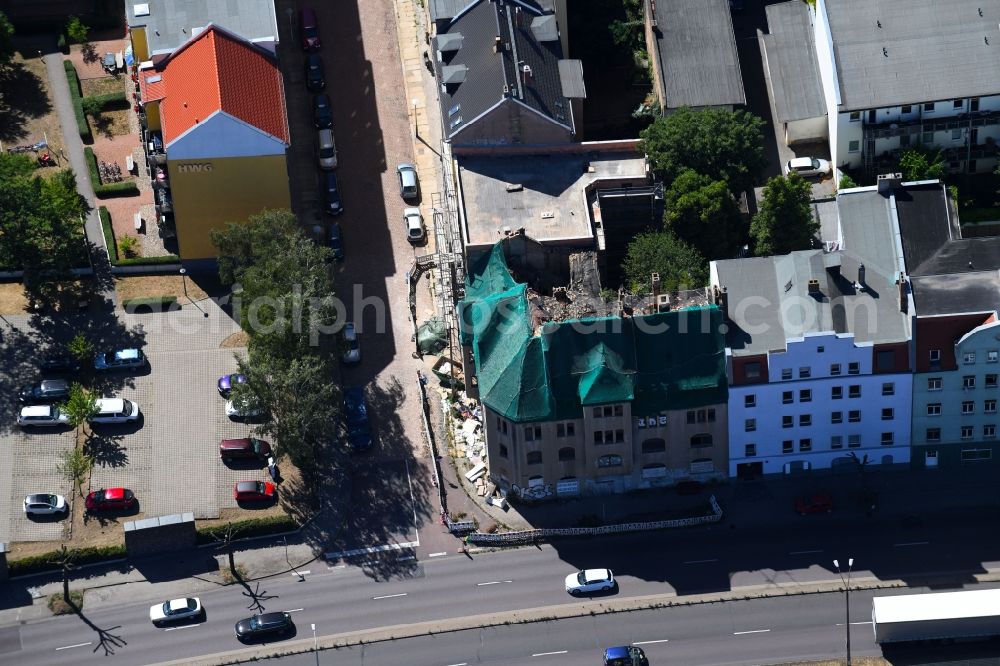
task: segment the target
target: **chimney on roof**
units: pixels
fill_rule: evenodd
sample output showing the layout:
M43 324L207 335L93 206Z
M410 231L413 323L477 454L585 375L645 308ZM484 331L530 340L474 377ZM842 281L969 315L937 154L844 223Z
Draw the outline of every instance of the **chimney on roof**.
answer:
M525 82L529 82L533 80L533 72L531 66L523 63L522 68L523 79Z
M721 288L717 286L713 287L713 299L716 306L721 310L723 315L728 319L728 294L726 285L722 285Z
M907 292L908 282L905 276L902 273L897 281L897 299L900 312L904 313L908 313L908 305Z
M502 39L498 34L495 38L493 48L494 53L499 53L502 48Z
M816 295L820 294L820 284L818 279L808 279L808 293L811 294Z
M866 270L863 263L858 265L858 284L862 287L866 286L865 280L866 274Z

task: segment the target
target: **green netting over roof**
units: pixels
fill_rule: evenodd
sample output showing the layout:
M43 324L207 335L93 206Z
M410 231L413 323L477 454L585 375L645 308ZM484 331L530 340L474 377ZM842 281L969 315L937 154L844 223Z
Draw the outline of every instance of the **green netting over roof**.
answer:
M500 243L470 269L465 299L460 305L463 340L473 348L481 399L496 412L514 421L521 422L580 418L583 406L631 401L637 415L725 402L727 397L722 313L715 307L693 308L632 318L588 318L545 324L537 337L533 332L525 285L516 283L508 272Z

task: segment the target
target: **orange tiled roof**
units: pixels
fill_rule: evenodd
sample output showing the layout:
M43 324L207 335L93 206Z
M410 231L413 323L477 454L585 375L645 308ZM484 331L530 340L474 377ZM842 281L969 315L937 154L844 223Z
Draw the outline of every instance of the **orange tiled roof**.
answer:
M162 70L166 91L161 107L164 144L168 145L178 137L219 110L243 121L288 144L289 137L282 78L275 61L256 47L215 26L210 26L171 55Z
M165 95L166 89L162 74L154 69L144 70L140 73L139 85L142 101L147 102L161 100Z

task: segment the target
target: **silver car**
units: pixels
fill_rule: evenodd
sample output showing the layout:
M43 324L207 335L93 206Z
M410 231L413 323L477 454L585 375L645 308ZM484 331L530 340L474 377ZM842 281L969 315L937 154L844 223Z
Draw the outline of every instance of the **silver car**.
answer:
M425 235L425 231L421 214L419 208L411 207L404 209L404 223L407 235L407 240L411 243L418 243L424 240Z
M360 362L361 358L360 346L357 331L353 322L346 322L342 331L342 362L346 364L352 364Z
M400 192L401 196L404 200L415 199L418 195L418 183L416 169L412 164L402 163L397 166L397 172L400 184Z
M30 426L43 426L56 427L68 425L69 420L68 415L60 410L59 406L53 405L37 405L33 406L23 407L20 411L17 420L18 425L23 427Z
M50 515L65 514L68 510L68 506L64 497L58 494L46 493L28 495L24 498L23 508L25 515Z

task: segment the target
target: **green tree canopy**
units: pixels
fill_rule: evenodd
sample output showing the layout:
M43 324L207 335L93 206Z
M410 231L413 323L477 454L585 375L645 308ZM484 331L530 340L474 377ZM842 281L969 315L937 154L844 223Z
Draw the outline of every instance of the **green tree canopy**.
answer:
M786 254L792 251L812 248L813 237L819 228L811 207L811 184L795 173L788 176L775 176L769 180L763 191L763 201L751 224L750 234L753 239L755 252L757 256L779 255Z
M763 151L763 120L749 112L712 109L693 110L685 107L657 119L640 133L640 148L649 158L652 169L666 182L672 182L686 168L702 174L721 177L733 192L741 192L750 186L756 173L767 164Z
M71 425L76 428L86 424L89 419L98 413L98 409L96 399L93 393L78 383L74 382L70 387L69 397L62 407L68 418Z
M717 181L686 168L675 179L665 194L666 204L665 222L680 238L693 245L702 255L711 259L730 258L743 237L743 222L738 205L724 181Z
M899 159L899 168L905 181L938 179L943 178L946 172L940 150L932 152L924 149L910 148L902 153Z
M83 43L87 42L89 34L89 27L82 23L78 17L70 15L66 27L66 34L72 42L79 43Z
M636 236L628 246L623 268L630 289L635 293L647 292L651 289L650 274L654 272L660 274L662 291L672 291L682 288L698 288L708 283L708 273L706 260L696 249L679 238L669 230L644 232Z
M12 38L14 34L14 27L7 17L5 13L0 12L0 68L4 68L10 63L15 51Z

